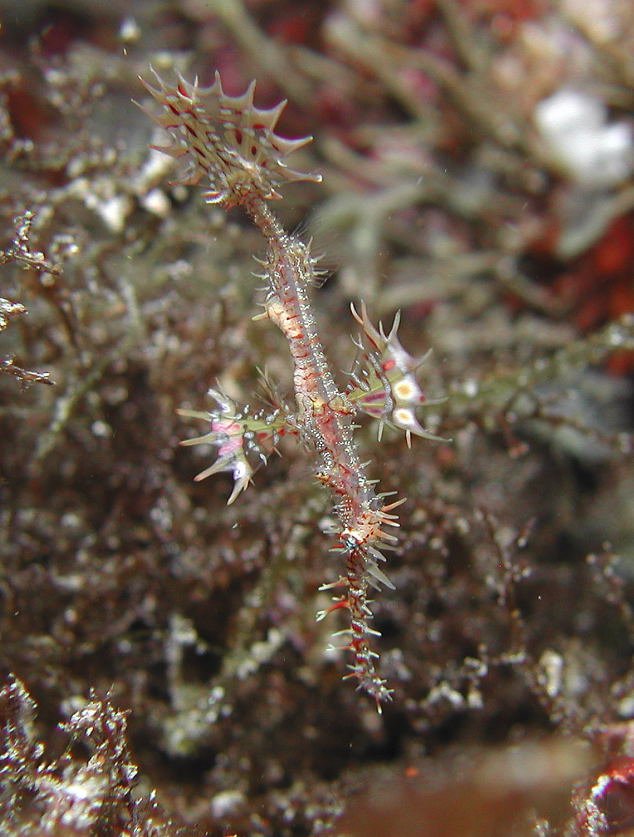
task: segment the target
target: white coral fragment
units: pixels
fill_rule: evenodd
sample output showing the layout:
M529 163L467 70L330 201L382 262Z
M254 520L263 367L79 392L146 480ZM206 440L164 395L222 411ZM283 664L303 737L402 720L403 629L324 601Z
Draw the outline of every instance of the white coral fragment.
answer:
M626 180L631 173L634 160L631 128L624 122L607 123L607 114L605 104L594 96L569 88L562 88L536 106L534 117L536 125L552 162L568 177L584 188L604 188L616 185Z

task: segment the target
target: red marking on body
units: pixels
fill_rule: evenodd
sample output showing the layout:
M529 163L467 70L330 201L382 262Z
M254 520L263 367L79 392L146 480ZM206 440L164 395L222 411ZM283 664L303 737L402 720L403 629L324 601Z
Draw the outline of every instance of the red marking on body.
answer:
M347 599L343 599L335 602L327 609L327 613L329 614L343 608L349 608L349 603Z

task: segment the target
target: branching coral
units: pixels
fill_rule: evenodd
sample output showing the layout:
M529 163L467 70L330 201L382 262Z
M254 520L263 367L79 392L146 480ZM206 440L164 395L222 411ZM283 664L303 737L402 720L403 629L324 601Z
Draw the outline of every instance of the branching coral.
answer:
M632 4L627 1L522 3L388 0L278 3L133 0L127 4L9 3L0 41L0 188L2 309L8 324L0 335L0 355L21 369L47 373L54 386L24 385L11 374L0 374L0 620L3 670L15 672L37 698L39 711L23 761L27 772L54 765L56 783L88 778L95 807L84 814L105 837L120 837L119 813L97 804L97 789L117 786L116 773L87 771L93 754L118 760L117 751L57 724L96 703L129 710L128 741L141 778L132 796L147 798L151 786L176 822L182 817L212 836L303 837L334 834L343 808L368 836L383 825L355 789L383 792L395 776L408 777L392 826L423 797L443 812L469 792L456 778L468 761L478 771L492 746L511 741L523 752L552 729L601 745L568 813L568 831L624 830L631 796L632 488L631 426L633 197L626 127L632 124ZM229 91L241 91L257 76L259 111L289 96L274 133L317 138L288 157L291 168L324 174L324 182L277 183L280 226L328 257L329 283L310 288L317 326L336 375L350 368L350 301L362 322L348 400L385 423L384 438L367 473L408 498L388 574L397 591L377 596L372 608L382 671L395 695L380 717L340 679L340 653L326 648L332 620L314 621L334 603L319 586L341 559L323 549L327 537L342 530L287 417L297 414L287 342L277 329L252 321L252 253L268 259L259 233L240 212L204 205L196 191L170 180L179 163L146 148L167 140L131 103L151 62L163 76L210 79L216 67ZM453 437L453 445L414 443L411 450L388 428L396 407L383 343L400 308L398 340L415 357L435 349L423 372L426 391L450 396L419 419L430 433ZM225 507L235 485L230 472L202 484L190 478L211 466L209 445L176 446L189 432L176 410L184 406L219 415L223 468L243 452L256 486ZM577 143L563 144L538 118L544 107L581 101L584 128L600 152L617 139L609 171L581 172ZM35 834L52 801L12 781L6 798L18 800L22 831ZM354 433L363 450L375 450L369 427ZM210 381L228 409L204 401ZM437 798L426 780L447 771ZM543 835L556 829L556 818L536 824ZM262 397L255 370L266 363ZM277 412L273 425L250 424ZM127 802L116 800L125 825Z

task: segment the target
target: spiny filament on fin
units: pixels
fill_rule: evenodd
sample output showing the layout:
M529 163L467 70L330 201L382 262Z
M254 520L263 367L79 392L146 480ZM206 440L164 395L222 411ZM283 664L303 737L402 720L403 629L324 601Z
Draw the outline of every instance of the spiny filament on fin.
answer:
M212 444L218 448L217 460L195 478L199 480L219 471L231 471L235 482L228 503L232 503L251 481L257 464L265 461L284 433L298 435L315 456L315 477L331 491L338 521L337 540L331 550L344 558L345 570L336 581L319 589L340 589L331 606L316 615L319 620L336 611L347 611L351 627L334 635L348 638L343 648L352 655L348 677L356 679L358 688L373 697L378 706L391 699L392 691L377 671L374 642L381 634L372 626L370 588L394 587L381 566L386 561L383 552L394 548L398 519L394 511L404 499L384 503L385 493L377 493L356 450L354 418L364 412L378 421L404 430L409 445L412 434L437 439L419 424L414 410L425 400L414 373L423 361L412 358L397 341L398 314L388 334L372 325L363 302L360 314L352 307L352 314L363 330L362 342L358 342L366 367L355 366L346 392L338 388L322 347L310 299L310 289L319 275L309 246L284 231L266 202L279 197L278 188L295 180L319 181L322 177L293 170L286 165L286 157L311 139L287 140L273 132L285 102L265 111L253 106L254 82L241 97L227 96L217 73L213 85L204 89L181 78L176 86L167 85L157 76L158 86L144 85L164 111L156 121L172 135L172 144L159 150L189 161L189 183L207 182L206 200L226 207L240 205L259 228L267 243L267 256L262 262L267 293L262 312L254 320L269 319L282 331L288 343L292 363L296 410L293 415L280 406L269 413L249 413L218 389L209 391L219 407L208 412L182 410L181 414L210 422L210 432L182 444Z
M186 446L202 444L212 444L218 447L218 456L215 462L197 475L194 480L201 481L218 472L232 471L235 486L227 502L229 506L249 484L255 471L255 466L250 463L255 456L262 463L266 463L268 457L276 448L277 441L284 431L287 422L285 416L281 414L279 409L269 414L260 411L250 415L247 408L239 410L233 400L219 390L210 389L208 393L220 405L218 410L203 412L184 409L178 410L179 415L205 420L211 424L211 431L203 435L183 441L179 444Z
M428 399L423 393L414 374L430 356L431 350L420 358L414 358L405 351L397 337L397 332L400 321L400 312L396 313L391 330L386 335L381 322L378 330L371 324L365 303L361 301L361 315L351 303L351 309L354 319L363 327L363 342L353 340L365 360L366 366L360 374L356 368L350 373L353 384L348 388L347 397L362 411L379 421L379 441L385 424L405 431L407 443L411 448L411 434L436 441L449 441L427 431L420 425L415 412L417 407L436 405L443 402L445 398Z

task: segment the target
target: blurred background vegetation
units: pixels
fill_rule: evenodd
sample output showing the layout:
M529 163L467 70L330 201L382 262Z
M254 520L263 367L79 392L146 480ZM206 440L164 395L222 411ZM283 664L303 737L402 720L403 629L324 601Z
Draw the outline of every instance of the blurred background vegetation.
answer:
M0 527L2 833L33 835L364 835L473 834L632 834L634 779L632 378L634 371L634 8L629 0L167 0L46 2L1 0L0 7ZM317 624L313 615L329 601L317 588L338 576L337 558L328 552L329 497L313 482L306 452L291 444L255 476L255 485L228 509L229 474L195 485L191 477L212 461L212 449L178 449L179 440L202 432L176 416L177 407L207 409L206 390L217 382L240 403L262 400L257 367L263 368L284 397L292 395L288 348L270 324L255 322L254 262L264 245L243 216L205 207L199 188L171 187L172 161L147 148L163 138L131 100L145 101L138 77L152 63L166 78L178 71L207 85L219 69L227 92L238 95L256 77L259 107L290 100L278 130L284 136L314 135L296 167L324 173L324 183L290 185L278 209L288 229L312 236L332 275L314 297L323 339L336 369L349 370L354 356L349 302L364 298L374 320L403 312L402 342L414 356L435 349L420 378L427 394L450 396L424 415L426 425L453 443L405 442L394 434L377 445L375 427L359 431L372 476L405 497L400 544L388 567L397 590L383 592L374 605L385 673L396 693L383 715L341 679L346 661L326 649L337 619Z

